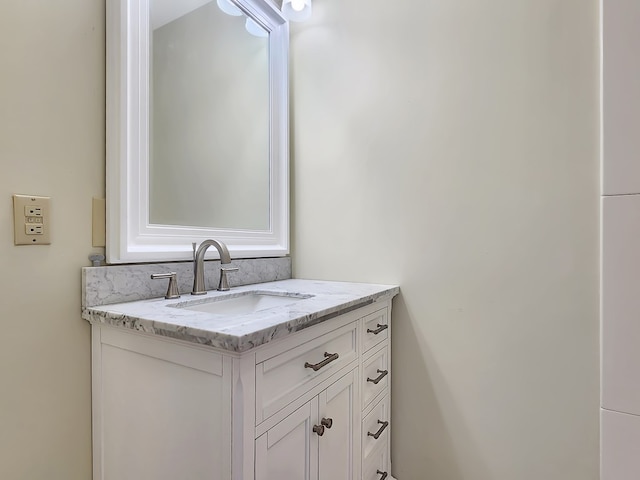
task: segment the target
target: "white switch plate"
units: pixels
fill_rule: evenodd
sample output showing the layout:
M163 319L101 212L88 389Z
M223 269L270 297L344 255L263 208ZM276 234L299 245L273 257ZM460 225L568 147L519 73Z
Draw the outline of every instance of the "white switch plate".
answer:
M14 241L15 245L43 245L50 244L50 197L23 195L13 195L14 211Z

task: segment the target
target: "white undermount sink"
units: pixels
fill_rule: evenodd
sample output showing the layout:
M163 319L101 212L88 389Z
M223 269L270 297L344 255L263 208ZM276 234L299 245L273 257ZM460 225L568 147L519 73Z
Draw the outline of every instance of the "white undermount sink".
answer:
M182 302L171 306L177 308L222 315L239 315L248 314L276 307L283 307L291 305L308 298L311 298L313 295L261 292L247 292L232 296L214 297L209 299L195 300L188 302Z

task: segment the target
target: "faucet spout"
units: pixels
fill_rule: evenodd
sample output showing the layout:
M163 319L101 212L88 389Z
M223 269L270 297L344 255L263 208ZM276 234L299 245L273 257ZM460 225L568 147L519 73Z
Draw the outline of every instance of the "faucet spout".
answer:
M202 242L195 252L194 257L194 279L193 288L191 294L194 295L201 295L206 294L204 278L204 258L207 250L210 246L214 246L217 250L219 254L221 264L227 264L231 263L231 258L227 247L223 242L211 239Z

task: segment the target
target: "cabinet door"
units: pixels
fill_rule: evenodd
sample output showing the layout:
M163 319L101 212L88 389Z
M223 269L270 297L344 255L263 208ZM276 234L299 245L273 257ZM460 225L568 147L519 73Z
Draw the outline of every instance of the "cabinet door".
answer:
M94 456L96 480L164 480L189 479L228 480L231 475L231 451L230 447L231 421L230 374L224 375L225 360L221 355L112 329L105 329L99 334L102 343L97 346L100 363L96 362L94 369Z
M316 398L296 410L261 436L256 440L255 463L255 480L318 480L318 466L317 461L318 435L313 432L313 423L318 417L318 403Z
M360 447L358 426L360 421L359 408L359 400L357 396L358 381L355 369L331 385L319 394L319 419L318 424L325 426L324 433L319 439L319 480L357 480L360 463Z

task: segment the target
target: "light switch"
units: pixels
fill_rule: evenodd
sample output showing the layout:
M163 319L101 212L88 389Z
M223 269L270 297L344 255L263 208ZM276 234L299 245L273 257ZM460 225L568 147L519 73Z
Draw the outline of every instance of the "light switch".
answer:
M14 241L15 245L37 245L50 244L50 197L22 195L13 195L14 211Z

